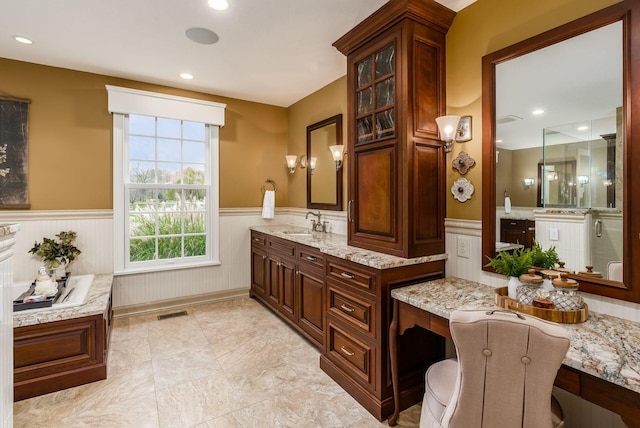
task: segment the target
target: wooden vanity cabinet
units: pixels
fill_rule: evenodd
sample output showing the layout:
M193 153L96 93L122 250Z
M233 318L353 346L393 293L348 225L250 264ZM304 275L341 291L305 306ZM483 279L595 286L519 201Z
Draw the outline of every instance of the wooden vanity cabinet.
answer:
M535 220L526 219L522 219L500 218L500 241L502 242L518 244L524 245L525 248L532 248L535 238Z
M348 244L355 246L407 258L444 253L446 169L443 143L439 139L435 118L445 114L445 35L455 16L454 12L431 0L392 0L333 44L348 57L347 81L348 85L348 158L349 173L348 200Z
M387 418L393 411L394 407L390 368L388 334L392 316L390 292L394 288L444 277L444 261L380 270L327 255L325 271L327 285L326 300L326 316L324 349L319 366L370 412L381 421ZM401 337L402 343L398 346L405 352L399 352L401 407L406 408L421 400L424 392L424 373L430 364L444 358L444 340L434 333L421 329L409 329L407 338Z
M252 258L250 295L269 306L277 314L318 347L322 348L324 333L324 289L325 285L323 273L324 257L317 249L286 240L252 231L251 238L251 258Z
M107 378L107 361L113 312L111 296L104 312L100 314L14 328L14 400L18 401Z

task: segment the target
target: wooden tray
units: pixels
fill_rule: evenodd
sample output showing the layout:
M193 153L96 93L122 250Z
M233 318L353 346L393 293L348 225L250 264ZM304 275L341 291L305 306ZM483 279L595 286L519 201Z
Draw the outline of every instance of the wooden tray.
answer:
M588 318L588 307L586 303L582 309L574 311L563 311L552 309L545 309L523 304L515 300L508 297L508 287L503 287L495 289L494 301L497 306L507 309L535 316L542 319L554 322L572 324L585 322Z

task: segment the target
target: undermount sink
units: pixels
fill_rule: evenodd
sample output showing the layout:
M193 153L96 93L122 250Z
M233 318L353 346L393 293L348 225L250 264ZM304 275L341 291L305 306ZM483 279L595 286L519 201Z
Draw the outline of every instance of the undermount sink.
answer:
M290 236L297 237L308 237L312 236L312 232L310 231L284 231L283 233Z

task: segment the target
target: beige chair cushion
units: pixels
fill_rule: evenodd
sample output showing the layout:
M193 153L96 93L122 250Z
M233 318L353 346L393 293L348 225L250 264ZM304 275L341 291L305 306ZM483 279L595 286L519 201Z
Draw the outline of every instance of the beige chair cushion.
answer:
M456 368L454 359L438 363L429 368L426 378L426 389L423 405L421 427L460 427L465 428L518 427L535 428L556 426L563 417L559 405L554 404L556 423L552 425L551 391L555 377L569 346L568 334L563 327L528 316L518 319L514 314L496 313L489 316L486 311L455 311L451 316L450 325L459 360Z

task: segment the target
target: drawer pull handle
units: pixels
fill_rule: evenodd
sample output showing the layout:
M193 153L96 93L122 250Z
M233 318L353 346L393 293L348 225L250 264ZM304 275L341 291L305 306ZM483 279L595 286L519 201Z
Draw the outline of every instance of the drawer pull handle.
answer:
M515 222L511 222L510 225L514 225L514 226L518 224Z
M306 259L310 261L317 261L317 258L312 256L306 256Z
M267 257L268 256L264 255L262 257L263 260L267 259Z
M348 356L350 356L350 357L355 355L355 353L351 352L343 346L342 345L341 350L342 352Z
M263 241L259 238L254 238L254 241L259 242Z
M342 304L341 306L341 310L342 309L347 312L353 312L356 310L354 309L349 307L344 304Z
M353 275L351 275L345 272L343 272L342 271L341 276L348 279L353 279L356 277Z

